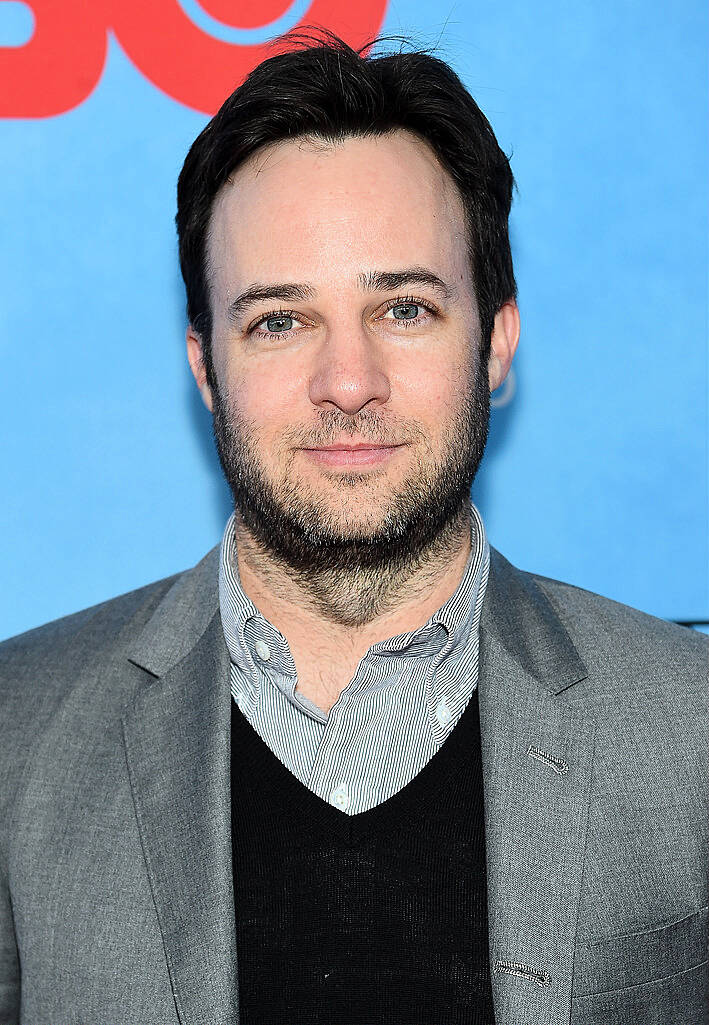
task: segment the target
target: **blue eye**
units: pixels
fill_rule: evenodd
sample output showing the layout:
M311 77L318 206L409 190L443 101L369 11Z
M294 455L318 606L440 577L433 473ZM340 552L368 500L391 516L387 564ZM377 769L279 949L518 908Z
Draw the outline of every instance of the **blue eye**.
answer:
M286 340L299 335L300 330L312 325L295 310L277 309L268 313L248 329L248 333L253 337L275 342L279 339ZM389 302L384 313L379 315L378 320L385 318L389 320L395 319L402 328L426 326L431 319L436 317L436 310L426 302L414 296L406 296Z
M414 319L417 317L419 308L418 305L411 303L407 303L403 304L399 304L391 308L395 319L403 320Z
M293 329L293 317L286 315L267 317L265 323L267 331L271 333L277 333L286 332Z
M437 314L435 307L415 296L403 296L389 302L383 317L390 321L394 319L400 323L401 327L422 327L428 323L431 318L435 318Z
M264 339L268 338L272 340L280 337L289 338L293 332L297 330L296 326L303 327L302 323L295 311L281 310L274 310L263 317L249 329L249 333Z

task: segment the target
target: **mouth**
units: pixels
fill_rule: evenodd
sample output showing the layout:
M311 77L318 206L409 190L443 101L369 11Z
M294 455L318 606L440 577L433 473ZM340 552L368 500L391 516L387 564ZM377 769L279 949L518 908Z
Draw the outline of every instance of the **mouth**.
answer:
M398 444L385 445L364 443L353 445L339 443L334 445L301 449L307 455L305 456L322 465L333 466L352 466L377 465L387 461L397 450L406 446Z

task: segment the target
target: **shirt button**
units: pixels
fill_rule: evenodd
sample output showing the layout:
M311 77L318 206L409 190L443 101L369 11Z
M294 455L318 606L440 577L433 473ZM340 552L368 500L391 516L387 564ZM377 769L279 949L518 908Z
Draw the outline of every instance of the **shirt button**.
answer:
M331 792L330 799L330 803L334 806L339 808L342 810L349 808L351 801L347 786L343 783Z
M270 658L271 653L268 644L262 640L257 640L255 644L255 650L260 659L267 662Z
M439 702L436 709L436 718L441 726L445 726L450 722L452 715L444 697Z

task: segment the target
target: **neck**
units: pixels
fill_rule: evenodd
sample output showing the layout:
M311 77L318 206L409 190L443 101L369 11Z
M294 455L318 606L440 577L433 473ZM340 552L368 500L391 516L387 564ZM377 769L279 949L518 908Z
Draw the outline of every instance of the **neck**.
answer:
M465 507L460 515L414 563L370 569L350 568L307 576L294 572L262 547L246 529L237 513L236 542L240 579L243 590L265 617L281 632L288 642L300 675L314 659L321 665L324 653L334 673L337 665L346 676L373 643L417 629L454 593L460 582L471 550L469 510Z

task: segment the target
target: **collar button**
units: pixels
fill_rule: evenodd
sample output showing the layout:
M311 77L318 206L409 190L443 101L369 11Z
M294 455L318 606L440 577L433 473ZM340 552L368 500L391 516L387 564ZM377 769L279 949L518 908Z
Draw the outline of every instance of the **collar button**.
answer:
M265 662L269 660L271 655L270 649L268 645L265 641L258 639L255 644L255 650L260 659Z
M446 726L451 720L452 714L446 702L445 698L441 698L436 708L436 718L441 726Z

